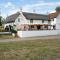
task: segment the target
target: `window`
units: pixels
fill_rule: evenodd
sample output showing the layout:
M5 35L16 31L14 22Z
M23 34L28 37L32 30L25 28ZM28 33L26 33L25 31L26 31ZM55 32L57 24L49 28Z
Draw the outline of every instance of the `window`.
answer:
M30 23L33 23L33 19L32 20L31 18Z
M54 19L51 19L51 21L54 21Z
M54 22L54 19L53 20Z
M20 22L20 18L18 18L18 22Z
M51 22L51 20L48 20L48 24L52 23Z
M44 20L42 20L42 23L44 23Z
M44 26L44 28L47 28L49 26Z

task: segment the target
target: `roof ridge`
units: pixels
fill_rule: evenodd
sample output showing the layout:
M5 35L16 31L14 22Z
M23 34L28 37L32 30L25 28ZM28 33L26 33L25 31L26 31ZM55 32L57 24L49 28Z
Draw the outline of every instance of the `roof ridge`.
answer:
M8 17L12 16L16 14L20 14L20 12L17 12L8 16L6 17Z
M21 12L24 13L32 14L43 15L48 15L46 14L42 14L38 13L28 12Z

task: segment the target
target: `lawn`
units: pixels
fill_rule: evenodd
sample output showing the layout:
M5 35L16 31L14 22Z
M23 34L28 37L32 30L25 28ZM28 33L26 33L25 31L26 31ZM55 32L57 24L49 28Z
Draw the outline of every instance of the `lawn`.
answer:
M60 60L60 39L55 39L53 40L31 40L16 42L4 42L6 43L2 42L4 43L0 43L0 60Z
M3 35L4 34L0 35L0 39L9 39L16 38L11 35L13 34L7 34ZM17 36L16 35L16 37L17 37Z

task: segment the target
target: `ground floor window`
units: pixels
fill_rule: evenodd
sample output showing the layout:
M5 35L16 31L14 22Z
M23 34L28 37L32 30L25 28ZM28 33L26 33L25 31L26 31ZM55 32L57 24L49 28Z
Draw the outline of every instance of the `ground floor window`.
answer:
M34 24L36 25L23 25L23 29L22 28L21 26L20 30L24 30L24 31L29 30L27 31L34 30L51 30L52 26L55 30L55 26L47 25L38 25Z
M48 30L48 26L44 26L44 29L47 30Z
M56 26L54 24L53 27L54 31L56 28Z
M37 26L37 29L40 30L41 28L41 26Z

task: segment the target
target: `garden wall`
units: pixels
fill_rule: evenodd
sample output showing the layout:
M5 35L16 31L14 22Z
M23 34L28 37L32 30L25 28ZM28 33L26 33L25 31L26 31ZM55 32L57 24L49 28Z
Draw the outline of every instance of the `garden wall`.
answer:
M18 31L18 33L17 33L19 37L23 38L24 37L31 37L40 36L44 36L55 35L59 35L60 34L60 30L41 30L37 31Z

